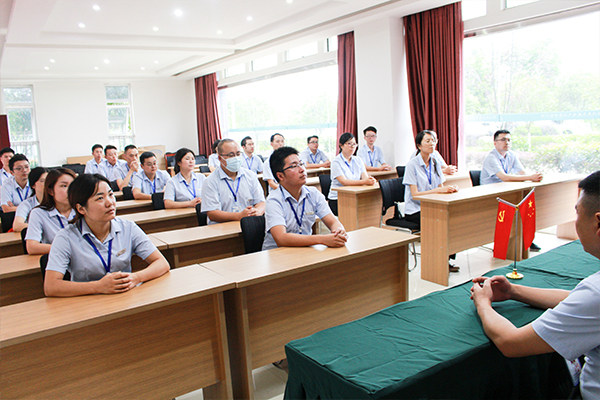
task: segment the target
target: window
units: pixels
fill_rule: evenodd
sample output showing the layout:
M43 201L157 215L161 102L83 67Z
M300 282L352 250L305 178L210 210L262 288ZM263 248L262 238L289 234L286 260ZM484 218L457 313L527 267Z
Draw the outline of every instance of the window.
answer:
M300 59L304 57L308 57L309 56L318 54L318 42L314 42L304 45L288 50L287 53L286 60L289 61Z
M35 120L35 114L33 98L33 89L30 85L26 87L4 87L3 92L5 107L8 119L9 131L11 147L17 153L21 153L27 156L32 167L37 167L40 163L39 144Z
M121 149L130 144L134 144L134 135L132 119L132 110L130 96L130 86L107 86L105 87L106 93L107 110L109 134L109 142L118 148Z
M246 72L245 68L245 64L240 64L226 69L225 72L225 77L230 77L238 75L243 74Z
M257 59L252 61L252 71L256 71L277 66L278 62L277 54L273 54L268 56Z

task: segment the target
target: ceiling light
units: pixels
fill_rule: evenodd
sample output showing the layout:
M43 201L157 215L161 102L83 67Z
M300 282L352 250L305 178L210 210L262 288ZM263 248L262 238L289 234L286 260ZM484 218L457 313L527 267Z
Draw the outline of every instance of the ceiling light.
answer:
M157 31L160 29L156 26L154 26L153 29L153 31Z
M84 23L80 23L77 25L81 28L85 28L85 24Z
M222 30L218 30L217 33L218 35L219 33L219 35L223 33Z
M48 60L52 63L55 63L55 60L53 59Z
M93 10L98 11L100 10L100 7L98 5L94 5L92 6Z
M292 0L286 0L287 3L290 4L294 1Z
M157 60L155 60L154 63L157 64L160 62Z
M253 19L253 17L252 16L248 16L246 19L248 20L246 21L252 21Z
M49 67L47 66L44 67L45 70L49 70Z
M105 60L103 61L105 64L109 64L111 62L107 59L103 59Z
M145 71L145 67L141 67L142 72L144 69Z
M98 70L99 69L96 65L94 68L94 70Z
M183 11L181 9L177 9L174 11L174 15L178 17L181 17L183 15Z

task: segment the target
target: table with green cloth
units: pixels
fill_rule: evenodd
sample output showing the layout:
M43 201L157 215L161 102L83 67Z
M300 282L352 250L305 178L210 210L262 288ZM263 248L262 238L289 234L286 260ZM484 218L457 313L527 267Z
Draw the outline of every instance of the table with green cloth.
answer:
M388 399L451 398L469 399L548 398L565 395L572 388L564 359L555 353L519 358L505 358L485 334L470 295L471 281L466 283L407 302L400 303L361 319L316 333L308 337L293 341L285 345L289 366L289 374L284 399ZM529 286L572 290L583 278L600 271L600 261L584 251L579 241L575 241L548 252L518 263L518 270L526 277L517 283ZM515 301L494 303L494 308L518 327L524 326L539 317L544 311ZM511 271L513 267L503 267L490 272L486 276L503 275Z

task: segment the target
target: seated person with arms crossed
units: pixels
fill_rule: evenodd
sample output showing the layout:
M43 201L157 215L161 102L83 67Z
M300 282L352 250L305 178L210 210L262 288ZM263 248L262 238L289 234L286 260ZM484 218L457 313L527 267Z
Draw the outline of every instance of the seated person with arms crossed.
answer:
M377 129L371 125L363 131L366 144L360 148L357 154L363 161L366 166L366 171L389 171L393 168L385 163L383 152L381 148L374 145L377 138Z
M71 183L76 177L75 173L69 169L61 168L57 168L49 172L46 178L44 186L44 195L40 205L32 209L29 216L26 238L26 245L28 253L32 255L37 254L45 254L49 253L51 246L56 235L60 230L67 226L69 221L75 216L75 212L71 207L68 197L68 189Z
M114 175L113 177L116 181L120 190L127 186L132 186L132 181L133 175L139 171L140 167L138 157L139 151L135 145L129 145L125 147L123 156L126 162L125 164L119 165L119 167L114 170Z
M442 185L445 180L441 165L433 155L437 142L437 138L434 131L425 130L418 133L415 139L417 150L417 156L413 158L407 163L403 180L403 184L407 187L405 191L405 216L406 220L420 225L420 201L413 200L414 196L436 193L453 193L458 191L458 187L453 185L447 186ZM449 268L450 272L459 272L459 267L449 262ZM449 257L455 260L455 253Z
M9 160L9 168L12 175L11 179L8 179L3 186L0 194L2 211L6 213L15 211L20 204L33 194L29 185L28 178L30 171L30 167L29 162L26 156L22 154L16 154Z
M76 215L67 228L58 233L53 243L49 256L44 284L45 296L65 297L101 293L121 293L132 289L141 283L158 277L169 271L169 264L140 228L133 222L116 218L116 201L107 179L98 174L83 174L74 180L69 189L68 196L71 207L76 211ZM144 270L131 273L131 258L134 253L150 264ZM64 281L63 276L68 270L71 275L71 281Z
M600 399L600 271L583 280L570 292L566 290L536 288L512 284L503 276L473 278L472 297L486 334L506 357L522 357L553 352L557 352L566 359L573 361L585 354L586 360L579 378L579 384L575 389L581 397L576 392L571 398ZM600 170L580 182L581 195L576 205L577 216L576 223L576 230L584 250L600 260ZM527 325L517 328L492 308L493 301L517 300L537 308L547 309L538 319Z
M84 173L91 174L97 173L104 174L105 172L105 166L106 160L102 158L103 152L103 146L100 144L95 144L92 148L92 152L93 158L87 162L85 168Z
M269 158L267 158L264 163L263 176L263 180L268 183L268 193L271 193L271 191L276 190L279 186L271 170L270 165ZM276 133L270 137L270 144L274 151L284 146L285 142L283 135Z
M112 145L108 145L104 148L104 152L106 160L104 164L104 171L100 173L110 181L113 181L117 179L115 176L116 169L120 167L123 168L127 168L124 166L128 163L124 160L118 160L118 152L116 147Z
M176 174L174 177L170 178L165 187L164 202L166 209L183 208L195 208L197 203L201 203L201 195L203 182L207 177L199 173L194 173L195 161L195 155L193 151L187 148L181 148L176 152L174 169Z
M263 172L263 163L259 156L254 156L255 148L255 144L250 136L247 136L241 140L241 145L243 149L243 154L242 154L244 162L242 165L242 167L252 171L257 174Z
M215 140L211 146L213 153L209 155L208 160L208 166L211 172L212 172L218 168L220 164L218 158L217 151L217 147L220 141L221 140Z
M308 148L300 153L300 158L305 164L307 168L329 168L331 164L326 154L322 151L318 149L319 144L319 140L318 136L314 135L307 138Z
M340 153L334 159L331 165L331 189L329 193L329 205L334 214L338 216L337 191L332 189L344 186L361 186L366 185L371 186L376 183L376 179L368 175L363 160L359 157L353 155L357 145L354 136L350 133L343 133L339 139Z
M144 152L140 157L141 170L133 176L133 195L135 200L152 199L152 194L156 193L163 192L167 182L170 178L169 174L165 171L158 169L156 156L151 152Z
M304 164L299 157L296 149L289 147L281 147L273 152L270 158L270 166L279 185L279 189L272 191L268 197L265 210L266 222L266 231L263 250L279 247L300 247L321 244L331 247L343 247L347 240L347 235L343 226L330 210L322 193L313 187L305 186L307 176ZM312 227L315 222L318 216L330 230L331 234L319 235L312 235Z
M48 169L41 167L35 167L30 173L28 178L30 186L32 190L32 196L23 201L17 208L13 224L13 232L20 232L28 226L27 222L31 210L42 202L44 193L44 186L46 177L48 173Z
M217 147L217 152L221 166L211 174L204 182L202 190L203 196L202 210L208 213L209 224L214 224L219 222L238 221L243 217L264 214L265 203L264 192L255 173L248 169L242 167L242 159L241 152L236 142L230 139L222 139Z
M6 183L4 182L11 179L13 175L11 174L9 166L9 161L15 154L14 150L9 147L5 147L0 150L0 160L2 164L2 169L0 169L0 188Z

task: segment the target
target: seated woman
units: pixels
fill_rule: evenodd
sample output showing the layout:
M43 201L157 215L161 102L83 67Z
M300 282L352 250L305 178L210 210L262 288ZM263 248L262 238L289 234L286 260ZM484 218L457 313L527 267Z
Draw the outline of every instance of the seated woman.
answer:
M68 221L74 217L75 213L69 204L68 195L68 189L70 184L76 177L75 173L69 169L61 168L57 168L49 172L46 178L44 188L44 195L40 205L34 208L29 215L28 226L26 237L26 244L28 253L32 255L37 254L46 254L50 252L51 244L59 231L68 225Z
M45 275L44 288L46 296L63 297L102 293L120 293L128 291L141 283L163 275L170 269L169 264L140 228L133 222L116 218L116 201L108 180L99 174L82 174L73 181L68 191L69 203L76 213L74 218L67 227L57 234L51 249ZM145 269L132 273L131 258L134 253L150 264ZM63 275L70 271L71 281L63 281Z
M195 161L195 155L192 150L185 148L181 148L176 152L174 169L177 174L167 182L164 193L164 204L167 209L195 207L197 203L201 203L201 190L203 183L206 178L203 174L194 173Z
M208 166L211 172L213 172L220 167L220 162L218 158L217 147L220 141L219 139L215 140L211 146L212 152L213 153L209 155L208 160Z
M453 165L448 165L438 151L439 150L435 150L432 156L435 160L441 164L441 167L443 174L447 175L451 175L457 172L457 167ZM437 135L435 131L429 130L425 130L422 132L429 132L434 136L437 138ZM410 157L412 158L416 157L419 153L418 148L413 155Z
M27 223L29 215L32 209L40 204L43 198L44 192L44 185L46 177L48 173L48 169L41 167L37 167L32 169L28 177L29 185L32 189L32 195L21 203L17 208L13 225L13 232L20 232L27 227Z
M409 187L405 191L405 219L420 225L420 201L413 200L414 196L436 193L453 193L458 191L458 187L453 185L449 186L442 185L445 180L442 170L442 165L434 156L437 139L435 132L426 130L418 133L415 139L418 154L407 163L403 180L403 184ZM459 272L459 267L449 263L449 268L451 272ZM451 255L450 258L454 259L456 255Z
M353 155L357 146L356 140L351 133L343 133L339 140L340 153L336 156L331 164L331 189L328 196L330 207L334 215L338 216L337 191L332 189L344 186L358 186L367 185L371 186L376 183L376 179L367 174L365 164L361 158Z

